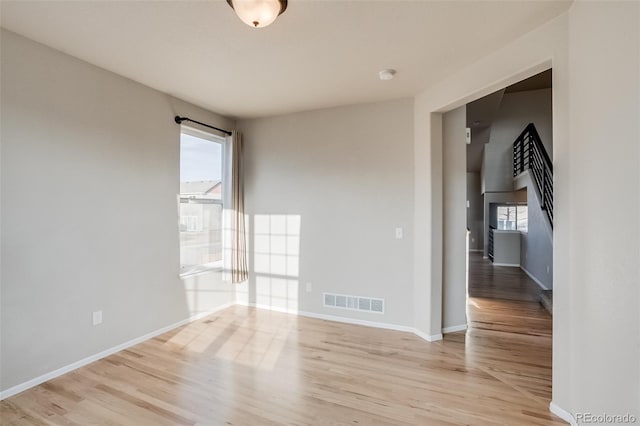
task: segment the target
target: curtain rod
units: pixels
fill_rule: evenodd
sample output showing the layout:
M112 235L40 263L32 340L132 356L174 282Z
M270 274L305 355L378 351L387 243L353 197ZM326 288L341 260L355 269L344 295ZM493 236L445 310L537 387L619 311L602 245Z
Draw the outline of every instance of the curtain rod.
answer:
M183 121L187 121L195 123L205 127L213 129L221 132L230 136L233 135L231 131L226 130L210 125L185 117L175 116L174 120L177 124L181 124Z

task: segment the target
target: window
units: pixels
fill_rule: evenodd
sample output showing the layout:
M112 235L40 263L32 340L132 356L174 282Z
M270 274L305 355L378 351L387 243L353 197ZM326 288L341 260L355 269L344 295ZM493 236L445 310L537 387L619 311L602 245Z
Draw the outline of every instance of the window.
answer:
M528 228L528 207L525 205L513 205L509 206L497 206L497 229L502 230L517 230L527 232Z
M185 274L222 266L222 220L223 204L222 191L223 139L213 135L182 127L180 143L180 186L179 207L180 261L181 273Z

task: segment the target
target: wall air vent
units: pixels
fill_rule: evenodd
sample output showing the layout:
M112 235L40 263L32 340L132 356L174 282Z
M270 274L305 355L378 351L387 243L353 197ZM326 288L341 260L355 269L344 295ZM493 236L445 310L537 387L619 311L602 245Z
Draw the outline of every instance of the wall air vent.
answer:
M323 293L323 306L327 307L351 310L384 314L384 299L346 295L330 293Z

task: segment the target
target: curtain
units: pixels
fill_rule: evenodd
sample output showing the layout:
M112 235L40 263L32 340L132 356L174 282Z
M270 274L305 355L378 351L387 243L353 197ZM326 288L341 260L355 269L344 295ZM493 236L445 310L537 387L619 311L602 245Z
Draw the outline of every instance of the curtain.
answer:
M223 180L225 184L224 193L224 226L225 234L223 239L224 249L224 260L225 278L235 284L248 280L247 249L247 237L245 227L244 196L244 186L242 156L243 142L241 133L234 130L231 136L227 138L224 156L225 171Z

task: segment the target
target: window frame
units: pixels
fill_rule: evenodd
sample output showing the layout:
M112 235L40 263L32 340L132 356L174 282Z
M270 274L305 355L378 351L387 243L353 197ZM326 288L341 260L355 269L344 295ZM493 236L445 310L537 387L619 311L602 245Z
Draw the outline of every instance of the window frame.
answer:
M528 203L524 203L518 202L520 203L498 203L496 206L496 230L503 231L519 232L524 233L528 233ZM515 229L501 229L499 223L500 225L499 215L500 217L499 210L501 207L506 208L515 208L515 218L513 221L515 225ZM527 207L527 229L525 230L518 228L518 207Z
M221 245L223 241L223 223L225 192L225 172L226 166L225 162L226 138L215 134L182 124L180 127L180 139L179 143L181 144L182 136L184 134L200 139L219 144L221 148L220 160L221 162L221 175L220 182L221 190L220 199L206 199L190 197L185 197L179 192L177 198L178 216L180 217L180 209L182 204L217 204L221 206ZM194 266L184 267L179 260L179 277L184 278L203 274L215 271L223 271L224 259L214 262L199 264ZM179 237L179 256L182 257L182 245ZM180 219L178 222L178 231L180 234ZM181 145L180 147L180 159L181 157ZM181 166L179 166L179 173L181 170ZM224 254L222 247L220 251ZM179 184L181 183L179 178Z

